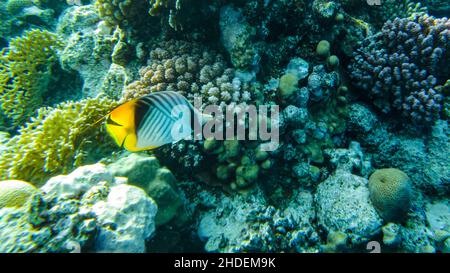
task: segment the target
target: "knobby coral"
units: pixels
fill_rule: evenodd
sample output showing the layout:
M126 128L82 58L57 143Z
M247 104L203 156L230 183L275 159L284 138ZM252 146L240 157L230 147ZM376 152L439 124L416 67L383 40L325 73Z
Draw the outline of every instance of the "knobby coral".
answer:
M111 141L104 140L105 133L92 124L100 119L117 104L112 100L105 98L91 98L75 102L65 102L53 108L49 107L39 109L36 116L19 130L19 134L13 137L8 141L7 146L0 157L0 179L19 179L39 184L50 176L69 172L73 168L89 161L88 155L101 155L106 149L114 147Z
M367 91L368 95L375 100L375 105L386 113L397 111L416 124L432 125L434 121L441 117L443 110L443 95L439 86L443 85L450 77L450 71L447 64L450 60L450 20L446 18L437 19L426 15L417 15L412 18L404 18L386 22L381 31L362 42L361 46L356 53L354 59L349 68L356 87Z
M121 26L126 26L133 25L147 15L145 11L148 7L148 0L139 0L135 1L129 0L97 0L95 4L99 12L100 17L104 19L106 23L112 26L118 25Z
M234 102L246 102L251 100L251 86L236 76L234 70L228 67L221 54L209 51L199 44L176 40L162 41L150 53L149 66L145 67L140 70L140 80L134 82L126 87L124 94L125 99L129 99L139 97L150 93L150 92L170 90L179 92L192 100L196 97L202 97L203 103L216 104L217 105Z
M0 57L0 94L1 108L6 116L10 118L14 126L20 125L36 111L43 104L43 94L47 91L47 87L50 80L52 66L56 60L56 48L62 44L56 35L48 31L35 29L27 32L23 36L11 40L8 48L4 48L1 52Z

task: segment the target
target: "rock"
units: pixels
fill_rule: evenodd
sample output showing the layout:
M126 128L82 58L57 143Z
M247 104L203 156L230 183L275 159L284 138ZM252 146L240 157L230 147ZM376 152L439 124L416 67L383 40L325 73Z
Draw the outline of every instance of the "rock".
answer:
M104 164L98 163L96 164L83 166L78 168L68 175L59 175L48 180L40 189L47 195L52 195L61 198L73 198L78 197L92 187L101 182L114 183L115 181L113 176L106 168Z
M347 241L347 237L348 237L346 233L338 231L339 232L330 232L327 237L327 244L323 246L322 245L322 250L327 253L342 252L346 247Z
M391 247L395 247L399 245L401 242L402 237L401 236L401 226L397 224L393 223L389 223L382 227L383 235L383 243Z
M121 40L122 34L121 30L116 29L115 31L105 26L100 19L97 13L94 5L85 5L83 6L75 6L66 10L59 20L57 28L57 32L65 38L65 48L58 53L63 68L70 71L77 71L83 80L82 96L87 97L95 97L104 90L108 96L116 98L120 96L123 88L127 80L127 72L134 73L131 71L127 71L119 65L112 67L112 54L115 53L114 60L119 59L120 64L124 63L127 56L118 54L126 51L118 49L122 48L126 48ZM130 70L134 70L135 66L129 66ZM112 90L108 88L117 88L117 90Z
M315 197L318 224L324 228L328 232L335 232L339 231L347 233L351 243L356 244L366 242L378 233L382 224L382 220L378 215L375 209L372 205L369 199L368 180L347 172L338 170L334 175L318 185Z
M324 152L325 156L328 158L330 163L334 168L362 176L366 176L369 172L371 168L370 160L366 159L363 154L360 144L358 142L352 141L349 145L348 149L339 148L335 149L326 149Z
M210 252L272 252L283 251L316 252L314 245L319 239L310 223L314 217L312 194L305 191L294 193L292 199L284 210L277 209L267 204L261 192L257 190L249 196L236 195L229 198L223 194L210 198L218 200L214 203L215 208L211 209L201 214L197 233L201 240L205 241L205 251Z
M252 43L255 37L255 29L246 21L246 17L242 14L241 10L236 8L231 5L224 5L220 10L220 15L219 24L222 44L229 54L230 60L234 67L240 70L257 72L260 57L257 51L257 47Z
M87 244L94 238L97 226L95 218L88 213L83 212L83 206L78 200L72 199L59 200L56 202L47 202L40 196L34 195L29 206L20 208L6 208L0 209L0 252L25 253L37 252L44 253L56 253L81 252Z
M176 180L172 173L166 168L161 167L156 157L150 156L145 156L135 153L133 153L109 165L108 168L114 176L123 176L128 178L129 183L137 186L145 190L148 195L153 198L158 205L158 213L156 217L156 221L157 225L162 225L168 223L177 216L182 216L183 212L183 203L176 188ZM181 218L177 218L177 224L182 224Z
M309 63L303 59L301 58L293 58L289 62L285 71L285 74L292 74L296 76L298 80L301 80L307 77L309 73Z
M349 106L349 112L348 127L351 132L361 133L359 134L369 133L374 127L378 121L376 115L369 109L365 106L359 103L356 103Z
M406 223L403 224L402 229L402 236L401 249L406 252L413 253L419 253L426 252L432 249L430 247L433 243L433 233L427 226L427 221L425 215L423 211L423 204L416 204L418 205L413 205L414 209L408 216Z
M426 204L425 214L428 223L430 227L433 231L445 230L450 233L450 202L447 200L443 200L432 203Z
M0 253L24 253L37 251L39 247L39 242L43 242L49 240L51 236L51 230L48 228L35 229L29 222L26 210L19 210L11 208L4 208L0 210Z
M123 184L124 185L113 186L110 191L105 201L101 201L93 205L92 210L95 213L100 225L99 232L94 243L94 251L99 252L122 252L141 253L145 251L145 241L151 237L155 230L155 218L157 211L156 203L141 189L137 187Z

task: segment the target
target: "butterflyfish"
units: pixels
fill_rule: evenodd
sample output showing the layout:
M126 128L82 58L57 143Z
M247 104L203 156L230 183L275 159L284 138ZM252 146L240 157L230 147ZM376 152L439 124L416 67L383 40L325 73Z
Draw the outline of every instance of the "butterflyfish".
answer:
M151 150L169 143L173 143L191 136L194 126L194 122L201 122L202 114L197 111L184 96L172 91L161 91L152 93L143 97L129 101L120 105L111 111L106 117L106 127L107 131L118 145L131 152L146 150Z

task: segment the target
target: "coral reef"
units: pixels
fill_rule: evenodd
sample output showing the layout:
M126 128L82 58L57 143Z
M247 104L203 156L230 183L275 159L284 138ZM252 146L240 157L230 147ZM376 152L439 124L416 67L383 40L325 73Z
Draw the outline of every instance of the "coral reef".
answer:
M4 114L11 119L14 126L18 126L35 114L35 111L43 104L44 96L51 78L51 70L56 58L55 50L62 44L56 35L45 30L35 30L27 31L24 36L12 39L9 44L9 47L2 50L0 58L0 100L2 101L1 108Z
M369 177L369 186L370 198L374 206L385 221L392 222L402 220L406 215L410 207L412 191L411 186L410 179L403 171L393 168L383 169L377 170Z
M111 152L114 146L110 139L105 139L105 132L93 125L114 107L117 103L106 98L84 99L78 102L69 102L63 103L54 108L41 108L33 119L20 128L19 134L8 140L7 147L0 157L0 176L4 179L20 179L38 184L42 183L49 176L67 172L80 165L93 160L92 156L98 159L107 151Z
M374 104L385 113L399 112L413 122L430 126L441 116L443 109L443 95L439 91L438 86L442 85L448 80L450 71L446 67L445 63L449 60L449 41L450 25L448 19L444 18L439 19L425 15L416 15L410 19L406 18L402 19L397 18L392 21L387 21L380 32L363 41L354 58L353 62L349 67L351 77L354 81L355 86L364 90L369 90L368 95L374 100Z
M0 252L151 252L213 252L217 253L280 252L334 253L370 252L370 246L377 241L383 253L450 253L450 147L448 122L450 115L450 29L448 1L434 0L365 1L355 0L213 0L4 0L0 5ZM159 91L175 91L186 97L210 122L201 129L213 131L214 137L205 135L199 140L184 139L149 151L131 153L116 146L104 130L105 116L119 104ZM266 128L272 133L270 152L261 134ZM274 118L261 127L262 115ZM153 129L164 128L156 116ZM211 112L210 104L220 106L219 113ZM230 123L230 109L238 125ZM266 114L260 106L266 106L271 110ZM256 116L248 106L256 106ZM136 112L134 123L142 114Z

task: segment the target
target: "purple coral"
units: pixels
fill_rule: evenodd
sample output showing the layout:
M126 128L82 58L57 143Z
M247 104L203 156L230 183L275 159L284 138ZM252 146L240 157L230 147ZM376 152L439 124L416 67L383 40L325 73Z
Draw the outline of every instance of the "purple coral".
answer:
M445 83L450 77L449 63L450 59L450 21L447 17L437 19L431 16L423 15L417 15L412 18L397 18L392 21L387 21L381 31L363 41L349 67L350 73L356 87L368 91L368 96L373 99L376 106L386 113L399 112L416 124L431 125L439 118L442 112L444 98L437 87Z

